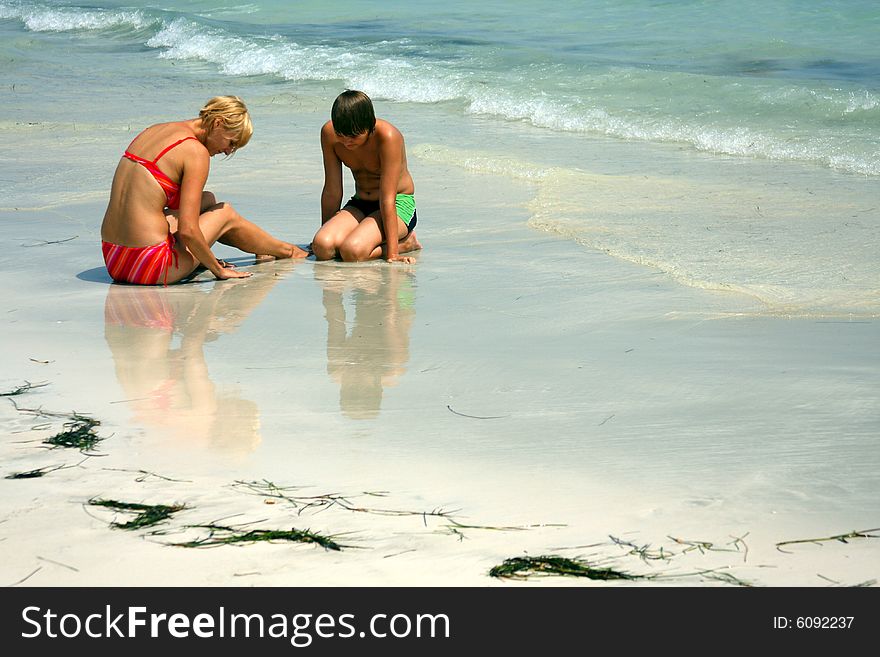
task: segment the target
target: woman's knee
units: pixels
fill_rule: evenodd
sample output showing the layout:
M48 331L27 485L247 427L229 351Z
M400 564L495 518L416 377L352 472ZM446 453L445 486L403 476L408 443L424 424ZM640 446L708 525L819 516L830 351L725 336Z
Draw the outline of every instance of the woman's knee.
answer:
M214 193L209 191L204 191L202 195L201 207L201 211L204 212L218 204Z
M245 227L246 222L234 209L229 203L222 202L213 206L201 214L199 220L200 226L204 235L209 242L220 241L225 244L239 231Z
M218 214L227 230L234 228L244 221L243 217L238 213L230 203L226 202L221 202L214 205L210 211Z

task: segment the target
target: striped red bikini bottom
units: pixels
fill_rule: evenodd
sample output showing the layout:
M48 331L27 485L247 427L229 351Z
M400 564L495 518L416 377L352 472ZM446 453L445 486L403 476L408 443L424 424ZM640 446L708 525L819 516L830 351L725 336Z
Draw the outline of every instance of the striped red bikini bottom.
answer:
M157 244L143 247L128 247L102 241L102 252L107 269L113 281L143 285L157 285L163 276L163 283L167 284L168 269L173 265L177 267L177 254L174 250L175 239L169 232L166 240Z

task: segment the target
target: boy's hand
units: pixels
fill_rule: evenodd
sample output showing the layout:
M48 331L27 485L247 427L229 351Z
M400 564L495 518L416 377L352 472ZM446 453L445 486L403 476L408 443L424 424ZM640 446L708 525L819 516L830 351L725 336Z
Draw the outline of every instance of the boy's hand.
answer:
M414 264L416 261L413 256L397 255L386 257L386 261L390 263L393 262L399 262L407 264Z

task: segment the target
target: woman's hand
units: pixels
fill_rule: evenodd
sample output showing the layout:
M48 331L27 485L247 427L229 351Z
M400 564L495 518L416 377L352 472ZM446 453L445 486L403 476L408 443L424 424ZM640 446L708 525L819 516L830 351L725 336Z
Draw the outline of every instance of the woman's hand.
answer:
M240 272L228 266L226 267L221 267L220 272L215 274L215 277L220 280L247 278L252 276L252 272Z

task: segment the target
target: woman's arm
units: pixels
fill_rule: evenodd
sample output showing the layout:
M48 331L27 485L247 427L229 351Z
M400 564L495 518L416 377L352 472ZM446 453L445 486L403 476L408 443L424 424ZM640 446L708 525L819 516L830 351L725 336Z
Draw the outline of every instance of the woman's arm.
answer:
M222 266L213 253L200 228L199 219L205 199L203 193L209 172L210 160L207 150L202 146L191 142L184 144L186 148L182 174L178 223L178 236L193 256L219 279L237 278L249 275Z

